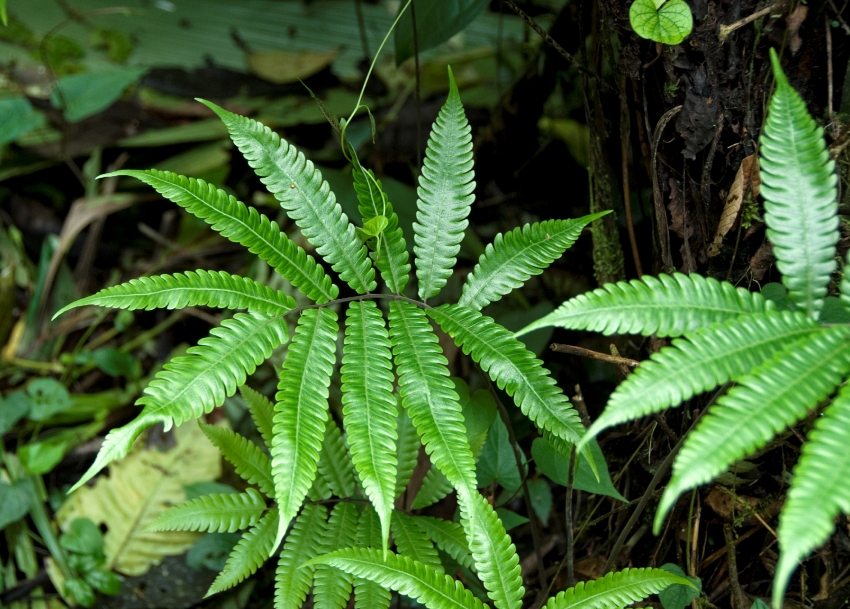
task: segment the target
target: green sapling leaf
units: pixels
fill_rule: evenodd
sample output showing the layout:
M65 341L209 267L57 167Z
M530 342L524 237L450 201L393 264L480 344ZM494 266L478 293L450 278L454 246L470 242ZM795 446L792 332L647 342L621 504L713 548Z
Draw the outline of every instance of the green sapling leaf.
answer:
M693 28L693 18L689 6L682 0L640 0L636 0L631 6L629 16L631 25L636 33L641 37L670 45L680 44L684 38L690 34Z

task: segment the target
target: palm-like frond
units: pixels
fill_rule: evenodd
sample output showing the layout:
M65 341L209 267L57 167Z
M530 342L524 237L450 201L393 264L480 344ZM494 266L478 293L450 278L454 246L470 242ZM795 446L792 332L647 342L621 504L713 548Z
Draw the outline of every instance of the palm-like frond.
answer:
M354 227L343 212L321 174L303 154L267 127L257 121L231 113L210 102L200 100L222 118L234 143L268 189L278 200L316 250L355 291L362 294L375 289L374 271L367 257L367 249L356 237Z
M403 404L412 420L434 465L442 471L458 491L462 500L477 493L476 486L474 459L466 438L466 432L458 396L449 377L446 358L442 354L437 338L430 325L424 312L412 304L400 301L392 301L389 305L390 334L398 377L398 385Z
M419 182L416 221L413 225L414 233L414 251L416 258L416 274L419 282L418 291L420 298L425 300L438 294L452 272L463 236L474 195L475 184L474 180L471 130L466 118L455 81L449 67L450 90L447 100L438 115L429 138Z
M226 271L199 271L137 278L122 284L105 289L91 296L75 301L57 312L54 318L68 310L81 306L93 305L130 310L164 308L171 309L202 305L218 308L243 309L272 316L285 314L296 306L294 299L280 291L274 290L248 278L231 275Z
M222 326L211 330L211 336L200 340L199 345L188 350L189 355L172 359L146 388L145 395L135 402L145 407L136 419L123 427L113 430L107 435L94 463L71 490L75 490L84 484L111 461L124 457L130 450L136 438L146 429L155 423L162 422L167 429L188 419L210 411L224 402L225 397L233 395L237 387L244 384L247 375L252 374L258 365L270 356L274 348L284 343L288 337L286 323L281 317L270 318L260 314L237 313L232 319L222 322Z
M738 378L792 343L820 329L818 323L801 313L784 312L750 316L716 324L691 334L687 339L675 339L670 347L665 347L639 366L612 394L604 411L591 426L580 445L584 445L603 429L677 405L697 394Z
M305 505L301 513L296 519L282 549L276 571L275 586L275 609L299 609L305 600L311 584L315 566L304 564L320 553L322 541L327 524L327 511L324 506L314 505Z
M398 554L408 557L443 574L444 569L434 546L422 529L417 526L414 518L396 509L392 515L392 531Z
M554 326L577 330L589 330L609 334L634 334L668 336L678 336L733 317L775 310L774 304L756 293L694 274L688 275L676 274L657 277L645 276L641 279L607 285L569 300L553 312L520 330L516 335L521 335L542 327Z
M397 437L396 451L398 462L397 478L395 489L395 497L399 496L406 490L417 463L421 444L415 427L406 409L399 402L396 427Z
M827 397L850 369L850 327L838 326L824 329L796 342L739 380L739 384L717 402L687 439L674 464L673 475L660 502L655 521L656 533L659 529L664 517L682 492L709 481L745 455L763 446L777 433L805 416L806 412Z
M505 328L479 312L459 305L444 305L438 308L429 310L428 315L436 321L445 332L452 336L465 353L470 355L493 380L513 398L522 411L542 430L546 430L571 443L578 442L584 430L578 413L544 368L539 360Z
M328 390L336 356L337 315L329 309L307 309L300 317L281 372L276 398L273 437L271 449L275 496L280 512L280 521L275 548L279 543L291 520L298 511L316 475L323 434L328 414Z
M354 575L395 590L421 603L430 609L483 609L484 605L458 581L425 565L407 557L390 553L383 557L380 551L372 549L350 548L337 551L314 559L311 564L327 564L343 570Z
M573 220L553 220L531 224L496 236L492 244L488 244L473 272L468 275L458 304L472 309L479 310L521 286L532 276L540 274L579 238L584 227L594 220L611 212L608 210Z
M284 234L276 224L253 208L249 208L225 192L203 181L178 175L172 172L153 170L121 170L104 176L132 176L153 187L166 198L181 206L194 215L206 221L212 228L231 241L239 243L263 260L312 300L322 303L338 297L338 289L316 261Z
M809 114L804 101L790 85L781 68L776 52L771 49L771 58L777 88L771 99L764 130L760 139L760 169L767 235L773 245L776 262L792 302L811 317L818 317L831 275L835 269L835 247L840 237L837 198L837 176L823 137L823 131Z
M393 393L393 378L389 337L382 313L374 302L355 301L350 303L347 314L346 333L341 371L344 424L349 441L351 458L359 475L364 490L381 518L383 547L387 549L397 474L397 460L395 454L397 401Z
M599 579L579 583L574 587L564 591L549 599L545 609L608 609L612 607L625 607L676 584L693 587L689 580L660 569L639 568L612 572Z
M334 495L344 498L352 496L355 489L354 467L350 457L341 433L337 425L333 420L329 419L326 425L318 467L319 473Z
M488 501L476 491L468 505L461 504L462 521L469 541L469 546L479 577L487 590L489 596L497 609L517 609L521 607L524 591L518 554L500 519ZM469 518L473 513L475 518Z
M354 576L355 609L387 609L391 601L391 593L386 587L362 577ZM376 512L371 506L367 506L360 515L357 530L357 546L361 548L372 548L379 549L382 543L380 521Z
M380 249L371 255L385 282L394 293L402 294L407 283L411 267L409 263L409 255L402 230L398 225L398 217L389 201L380 181L376 179L373 172L362 168L357 161L353 169L354 187L359 203L359 210L364 223L377 216L384 216L387 220L387 225L380 240Z
M221 452L225 459L233 465L236 473L250 484L256 484L263 493L270 498L274 500L275 492L271 464L269 459L258 446L239 434L225 428L212 425L200 424L200 428L206 436Z
M844 483L850 475L850 452L846 449L850 441L850 385L846 385L815 423L815 427L802 449L802 454L794 471L794 475L780 519L778 531L781 553L777 566L774 587L774 606L779 607L790 577L800 561L813 550L823 544L833 531L835 519L839 512L850 513L850 487Z
M146 528L150 531L179 531L234 532L257 524L266 510L265 499L254 489L249 487L245 493L208 494L172 508L160 515Z
M353 578L348 574L326 565L318 565L313 576L314 582L313 589L314 603L315 609L342 609L346 606L351 595ZM353 547L356 542L357 525L359 516L356 506L352 503L346 502L339 502L333 509L330 515L321 548L321 553L326 554L342 548Z
M467 544L465 534L461 525L452 521L426 516L416 516L413 520L418 527L436 544L438 548L446 553L461 565L474 570L475 566Z
M206 595L208 596L235 586L254 573L269 558L278 526L279 515L277 509L269 509L255 526L245 532L230 554L223 569L212 583Z
M246 404L254 422L267 448L272 445L273 430L274 404L266 397L247 385L240 386L240 392Z

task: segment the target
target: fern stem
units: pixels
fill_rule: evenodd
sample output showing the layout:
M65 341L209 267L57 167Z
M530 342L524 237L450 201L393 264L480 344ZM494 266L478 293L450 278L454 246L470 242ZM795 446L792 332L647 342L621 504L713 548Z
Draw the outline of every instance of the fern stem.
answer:
M282 315L285 316L294 313L299 313L305 310L326 308L338 304L356 301L377 300L381 299L406 302L423 309L431 309L432 307L424 302L413 299L397 294L387 294L367 293L361 295L336 299L319 304L305 305L295 308Z

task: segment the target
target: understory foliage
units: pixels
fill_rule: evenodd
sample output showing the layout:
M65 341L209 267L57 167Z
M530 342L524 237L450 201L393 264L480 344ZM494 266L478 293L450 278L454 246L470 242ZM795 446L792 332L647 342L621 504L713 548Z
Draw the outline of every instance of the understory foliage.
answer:
M585 432L575 409L540 362L506 329L479 311L541 272L578 238L584 226L603 214L534 224L496 237L466 281L460 302L432 308L426 301L439 293L453 272L473 198L472 140L458 92L450 71L450 94L433 126L419 183L413 242L416 290L407 287L412 277L407 243L380 181L354 161L354 177L363 227L354 227L317 169L296 149L260 123L205 102L223 120L239 150L321 258L321 264L264 216L204 181L155 170L110 173L136 177L264 260L314 304L297 307L293 298L254 281L220 272L199 271L144 278L106 289L67 307L94 305L133 309L170 308L201 305L241 310L180 357L169 361L137 402L144 407L134 421L109 433L93 465L74 488L84 485L107 464L126 455L138 436L155 422L170 427L212 411L240 388L265 445L258 445L225 428L201 424L203 431L251 487L237 495L207 495L171 509L150 526L158 530L245 531L208 593L212 594L242 582L278 551L275 608L299 607L311 589L317 608L345 607L353 591L356 607L388 608L392 589L432 607L482 607L481 601L445 572L437 549L474 571L497 609L519 609L524 593L517 553L497 513L477 489L475 462L487 433L470 438L455 380L450 375L432 321L453 338L539 429L569 453ZM661 569L618 572L553 597L550 607L626 605L674 584L691 584ZM455 489L460 507L460 523L418 515L395 509L415 466L422 445L433 466L412 505L424 508ZM287 345L274 402L245 385L246 379L273 351ZM329 385L337 373L342 387L342 429L329 411ZM356 295L340 299L339 281ZM296 318L291 338L286 321ZM379 276L387 289L378 292Z
M645 362L612 395L606 409L580 442L581 446L606 428L676 406L693 396L729 383L732 387L712 404L684 443L674 463L672 477L661 499L654 525L657 534L666 515L683 493L712 480L739 460L757 451L788 427L815 413L814 424L803 447L779 521L780 556L774 579L773 604L779 608L792 573L803 558L829 538L838 512L850 514L850 450L850 386L844 384L850 371L850 329L830 312L842 306L826 293L836 266L836 246L840 238L835 167L826 147L822 131L808 113L802 99L787 81L775 52L771 51L776 87L760 144L762 189L767 231L792 307L783 311L762 295L696 275L677 275L611 284L571 300L521 332L548 325L574 329L679 337ZM850 280L845 276L840 286L842 305L850 312Z

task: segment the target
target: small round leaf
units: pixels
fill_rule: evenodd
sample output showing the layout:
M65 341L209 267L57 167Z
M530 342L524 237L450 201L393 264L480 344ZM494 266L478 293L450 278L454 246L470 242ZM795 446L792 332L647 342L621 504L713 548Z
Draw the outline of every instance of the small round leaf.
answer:
M678 44L691 33L693 26L693 18L689 6L682 0L636 0L631 6L629 15L631 24L635 32L641 37L670 45Z

